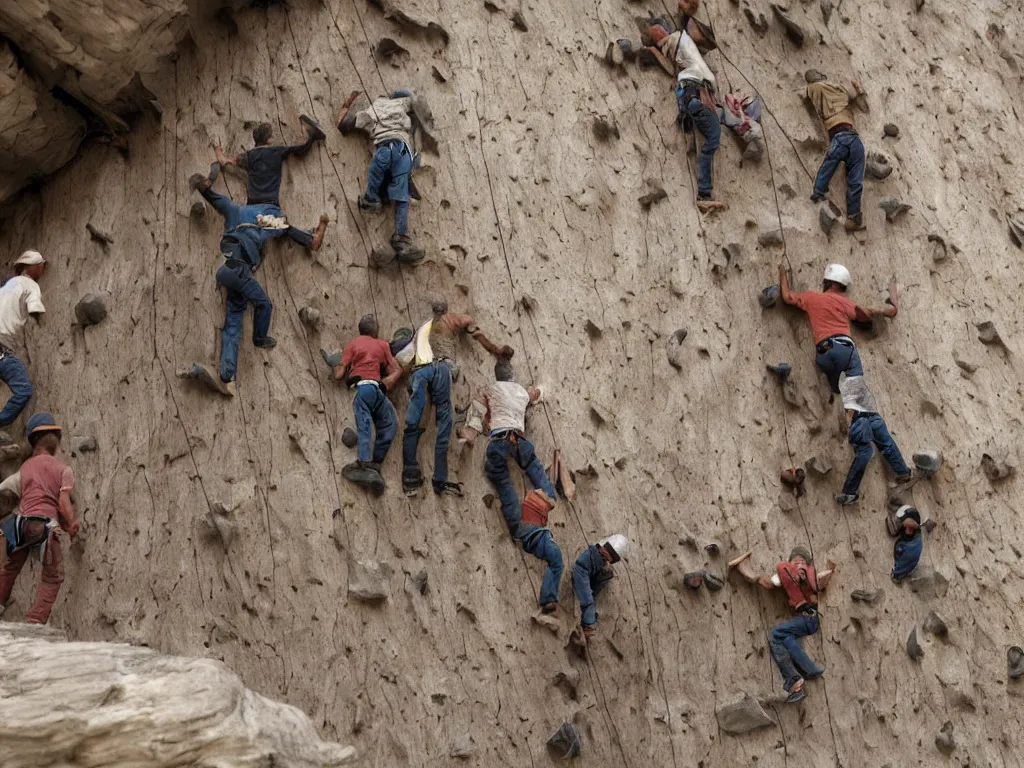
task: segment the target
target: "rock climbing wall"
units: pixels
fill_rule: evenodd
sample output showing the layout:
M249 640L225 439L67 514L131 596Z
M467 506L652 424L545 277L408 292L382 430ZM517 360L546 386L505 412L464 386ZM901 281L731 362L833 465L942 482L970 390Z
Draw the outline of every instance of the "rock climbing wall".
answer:
M546 738L565 720L579 724L588 758L631 765L772 766L1018 765L1022 744L1021 683L1007 680L1006 648L1022 641L1019 473L990 482L981 459L1016 466L1021 421L1020 256L1005 223L1022 206L1019 17L1011 3L944 4L895 0L827 5L794 3L787 12L806 34L798 49L764 2L708 0L702 12L722 46L707 58L724 89L763 94L767 151L760 163L741 162L742 145L724 132L714 186L730 210L705 219L694 210L696 161L677 126L670 78L659 71L605 66L605 43L635 34L640 5L614 0L590 4L498 0L300 0L215 17L193 11L191 37L143 79L161 106L134 119L126 154L92 140L53 180L5 205L0 250L12 259L29 245L48 255L45 321L27 332L36 407L55 410L70 436L96 437L97 448L72 457L87 532L66 558L67 581L52 621L78 640L119 640L226 661L251 688L305 710L327 738L355 745L367 765L544 765ZM632 538L635 552L599 602L600 636L583 659L564 649L575 601L564 579L558 636L531 621L542 569L510 544L497 509L484 506L483 448L450 451L452 472L468 488L464 499L401 495L398 444L384 466L389 489L379 501L346 484L338 470L355 456L339 439L351 419L351 395L332 381L318 349L340 349L368 310L389 330L425 320L428 292L440 290L497 341L513 344L519 381L545 384L548 401L529 416L528 429L545 461L558 446L577 475L579 498L554 512L552 529L569 564L595 538L619 530ZM311 225L323 210L332 218L325 245L313 258L289 243L272 244L259 276L275 303L273 352L242 346L236 399L221 399L175 379L178 367L216 359L224 304L213 285L220 219L193 216L187 175L208 169L215 141L242 148L255 121L271 120L279 140L299 140L301 111L328 125L351 89L372 97L405 85L428 95L441 139L437 154L426 154L411 229L430 254L419 268L368 269L369 253L390 235L390 216L365 217L355 208L370 154L366 142L331 131L325 145L288 165L281 197L292 220ZM833 504L851 454L839 412L814 369L809 326L796 311L760 309L756 296L785 263L800 288L815 288L831 260L851 268L857 302L879 306L892 276L904 292L899 317L856 336L879 405L905 454L931 447L946 457L940 475L912 490L923 516L936 520L915 584L892 585L886 478L879 459L869 469L858 508ZM781 691L765 635L786 612L782 600L734 579L719 593L686 591L680 574L701 568L725 577L725 560L749 548L763 570L799 542L841 564L824 600L822 631L806 645L827 671L801 707L770 704ZM869 110L856 115L868 152L884 152L895 169L886 180L865 182L865 234L824 233L808 194L825 143L796 91L807 67L862 80ZM458 406L491 377L491 359L469 341L459 351ZM72 307L88 291L107 296L108 318L83 330ZM780 468L818 458L802 499L784 495ZM782 361L794 364L792 405L764 366ZM24 577L5 619L21 618L36 572ZM894 198L912 207L890 224L878 204ZM306 305L322 312L323 331L310 330L298 318ZM229 172L216 188L244 198L244 179ZM954 748L946 758L933 740L948 721ZM873 604L851 601L855 589L885 591ZM911 660L904 647L913 628L924 656ZM637 200L659 186L668 196L645 209ZM420 459L431 468L433 429L421 441ZM402 48L388 58L373 51L384 37ZM841 172L831 198L844 207ZM111 242L90 238L89 223Z

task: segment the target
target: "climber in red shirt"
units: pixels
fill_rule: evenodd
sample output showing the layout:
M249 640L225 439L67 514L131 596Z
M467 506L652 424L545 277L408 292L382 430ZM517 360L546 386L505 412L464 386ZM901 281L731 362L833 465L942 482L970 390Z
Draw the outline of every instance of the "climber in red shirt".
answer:
M28 558L30 551L38 546L42 564L40 581L34 603L25 615L28 624L46 624L64 579L62 549L57 535L62 527L73 540L81 529L70 496L75 481L72 469L55 457L61 438L61 430L50 413L37 413L30 418L26 430L33 453L22 465L16 476L19 482L5 481L3 490L20 497L20 514L11 514L4 519L2 529L6 544L6 561L0 573L0 605L6 606L16 580Z
M356 390L353 405L358 437L358 459L343 468L342 473L345 478L378 494L383 493L385 486L379 469L389 450L397 428L397 417L394 407L387 398L387 392L393 388L403 374L403 370L394 357L388 342L377 338L378 326L375 316L368 314L361 318L358 325L359 335L346 346L334 371L335 378L343 381Z
M776 625L770 636L770 650L784 680L784 689L788 692L787 703L795 703L806 699L805 681L822 675L825 670L813 661L800 645L800 639L817 633L819 629L818 596L838 568L830 559L827 570L819 574L815 570L811 553L805 547L793 547L788 561L777 563L775 574L756 577L749 569L749 564L745 562L750 552L729 563L730 568L735 567L744 578L770 590L781 588L785 591L788 603L797 615Z
M816 347L816 365L826 375L832 394L839 394L840 375L845 373L849 376L864 376L863 369L857 349L850 335L850 321L869 322L876 316L892 318L898 314L898 293L895 281L889 284L889 306L881 309L865 308L855 303L844 295L852 280L850 273L843 265L831 264L825 269L823 291L792 292L785 266L779 265L780 296L786 304L795 305L807 313Z

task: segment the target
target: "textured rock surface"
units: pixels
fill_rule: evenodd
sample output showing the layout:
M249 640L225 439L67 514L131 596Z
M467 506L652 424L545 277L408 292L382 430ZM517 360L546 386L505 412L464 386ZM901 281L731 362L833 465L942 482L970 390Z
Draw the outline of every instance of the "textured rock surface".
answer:
M70 434L94 434L102 449L73 459L87 538L67 551L67 581L52 620L78 639L143 641L162 651L224 659L252 689L302 708L329 738L356 745L371 765L445 765L453 743L468 732L476 746L464 765L546 765L545 740L561 723L581 719L585 753L595 764L757 766L836 766L916 765L946 719L975 765L1015 765L1022 750L1022 697L1006 694L1006 648L1024 638L1020 548L1022 472L993 485L978 467L989 443L1019 443L1024 368L1019 357L978 341L975 323L993 319L1012 350L1021 331L1019 250L1010 244L1005 218L1022 204L1020 80L988 28L1020 29L1019 13L997 4L843 3L825 26L815 5L791 8L809 39L797 52L774 20L761 38L729 1L709 0L705 12L726 54L763 91L768 162L740 167L741 148L724 137L714 187L731 209L703 219L692 208L694 161L678 128L669 80L657 70L608 69L599 58L609 38L636 37L631 3L521 3L528 31L472 0L423 0L405 5L415 17L441 21L451 41L389 20L367 0L294 1L239 13L235 35L213 20L196 22L195 41L145 81L164 107L163 122L142 116L129 137L129 158L93 144L39 192L7 206L0 242L5 260L34 244L52 260L43 284L48 316L27 331L37 407L54 410ZM447 288L452 307L471 312L494 339L514 344L519 380L546 385L545 400L527 426L545 462L558 445L577 474L579 496L552 514L552 528L569 565L587 542L620 528L634 539L634 553L599 602L601 633L583 661L531 620L542 570L511 544L497 509L484 508L483 443L451 454L452 474L467 485L465 499L401 496L397 444L382 468L390 489L378 500L348 485L338 471L355 456L339 439L351 416L351 393L332 382L317 349L340 349L365 311L376 311L384 331L424 319L427 291ZM390 217L361 217L355 205L370 160L367 144L331 132L325 145L287 167L282 193L286 211L307 226L325 209L332 217L324 248L312 259L284 241L271 246L259 276L275 303L273 352L259 352L243 336L237 398L217 398L173 378L178 367L215 358L224 302L213 286L220 218L191 219L187 174L208 169L213 138L233 149L249 143L247 121L270 119L279 138L298 140L303 110L327 125L350 89L380 92L409 84L428 94L437 124L440 155L427 154L410 222L430 256L416 270L367 270L370 249L387 244ZM853 299L878 305L893 273L905 289L899 318L857 338L877 401L906 456L925 446L943 451L944 470L911 491L918 510L942 523L927 540L922 565L942 573L910 588L891 588L892 544L882 524L887 479L877 458L867 473L860 508L837 509L832 500L851 453L814 363L807 321L783 307L762 311L756 295L775 280L783 248L760 249L756 227L782 232L799 287L815 288L828 261L844 261L854 273ZM799 541L843 563L823 606L822 632L806 645L827 671L803 706L777 708L778 725L736 737L719 734L714 710L746 689L775 697L782 689L767 654L766 633L786 612L780 598L732 581L720 593L676 594L661 574L716 568L703 543L719 541L723 560L751 547L762 569ZM882 124L898 121L902 135L884 145L895 170L865 187L866 232L852 237L836 226L828 243L807 196L824 144L794 90L811 66L833 75L860 75L873 109L857 116L869 152L881 149ZM348 594L350 561L392 563L391 599L366 606ZM778 472L812 456L835 467L780 513ZM957 622L954 643L921 636L927 655L914 665L903 651L908 632L933 609ZM492 363L476 345L459 348L458 406L491 376ZM73 303L87 291L109 295L107 320L84 330L74 325ZM207 537L210 504L232 510L238 531L227 550ZM764 365L784 360L807 407L790 407ZM597 115L614 115L621 139L601 143L589 127ZM666 350L674 330L686 327L685 366L672 368ZM377 63L370 46L391 36L411 53ZM743 246L743 269L711 270L729 242ZM725 84L745 87L739 71L714 52L707 58ZM877 204L897 196L914 210L891 227ZM29 570L5 618L21 618L37 571ZM653 176L670 196L646 211L636 202ZM320 308L325 330L314 339L297 314L304 305ZM567 667L579 672L574 698L548 682ZM947 705L947 687L975 696L975 714ZM883 587L888 598L866 609L845 596ZM947 232L950 257L936 264L927 235ZM573 598L566 579L558 618L568 631ZM241 178L228 172L216 187L244 196ZM114 239L106 248L88 237L89 221ZM421 441L420 460L431 468L432 426ZM590 415L593 404L613 417L598 426ZM412 576L427 571L430 587L422 594ZM965 379L957 355L978 367ZM700 546L677 544L686 528ZM843 204L841 172L831 198Z
M251 691L224 664L211 660L171 656L122 644L84 642L66 643L61 633L50 628L0 624L0 709L3 713L3 729L0 738L4 768L35 768L52 764L74 768L112 768L194 766L321 768L353 764L356 750L320 740L308 717L293 707L270 700Z

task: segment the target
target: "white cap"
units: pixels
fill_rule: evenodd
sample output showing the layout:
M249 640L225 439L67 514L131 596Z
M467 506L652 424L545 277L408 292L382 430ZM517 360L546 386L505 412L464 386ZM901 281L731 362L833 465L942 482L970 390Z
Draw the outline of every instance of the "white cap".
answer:
M829 264L825 271L824 279L841 284L845 287L848 287L852 281L851 275L847 268L839 264Z
M32 250L26 250L17 260L14 264L30 266L45 263L45 259L38 251Z
M617 562L628 555L630 547L629 541L623 534L612 534L598 543L607 550L612 557L612 563Z

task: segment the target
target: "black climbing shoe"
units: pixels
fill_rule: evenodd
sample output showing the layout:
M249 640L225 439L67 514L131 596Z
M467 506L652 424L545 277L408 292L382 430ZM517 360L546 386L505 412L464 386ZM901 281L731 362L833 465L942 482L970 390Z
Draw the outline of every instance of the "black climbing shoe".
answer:
M306 126L308 135L315 141L320 141L326 139L326 134L318 123L311 117L305 114L301 114L299 120Z
M464 496L462 485L461 483L453 482L447 482L439 483L435 481L433 484L433 490L436 495L440 495L445 494L460 497Z
M857 504L860 499L859 494L846 494L840 493L835 498L836 503L842 506L847 506Z
M407 496L416 496L423 483L423 479L419 469L403 471L403 490Z
M423 249L416 246L408 235L400 235L396 234L391 237L390 243L396 255L397 260L401 263L406 264L413 264L423 260L425 253Z
M374 468L373 462L363 462L358 460L345 466L341 471L344 478L362 487L369 489L377 495L381 495L385 489L385 483L378 469Z
M262 343L253 343L258 348L270 350L277 346L277 340L273 337L268 335Z
M557 602L550 602L552 603L547 603L541 606L541 612L544 614L550 614L554 613L557 609Z
M810 197L811 202L816 203L826 199L826 196L820 195L813 191Z
M785 703L798 703L805 700L807 698L807 694L805 690L801 689L799 691L791 692L785 700Z
M374 213L379 212L382 208L382 203L378 200L370 200L364 195L360 195L357 201L357 206L359 210L363 212Z
M777 376L781 382L785 382L791 374L792 370L791 364L785 363L780 363L776 365L767 365L766 368L772 373Z

